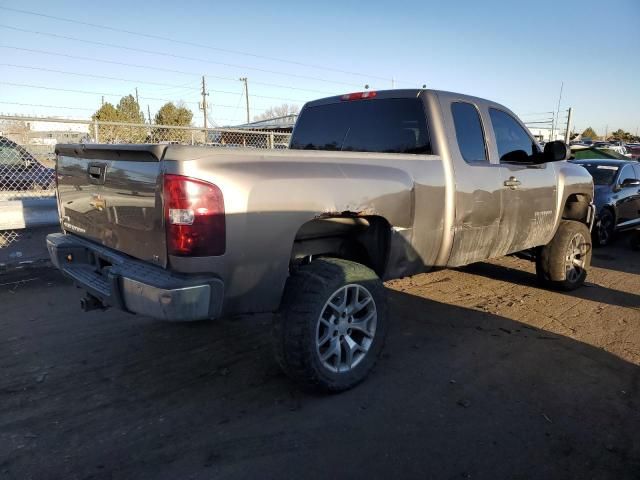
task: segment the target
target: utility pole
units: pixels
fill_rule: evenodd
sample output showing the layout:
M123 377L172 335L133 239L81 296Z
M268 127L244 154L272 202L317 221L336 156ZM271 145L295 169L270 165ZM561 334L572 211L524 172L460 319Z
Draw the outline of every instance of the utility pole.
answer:
M558 125L559 121L559 114L562 95L563 87L563 82L561 82L561 86L559 96L555 119L554 123L552 123L552 129L550 141L551 140L552 142L555 138L555 129Z
M153 124L152 123L151 118L150 109L149 105L147 105L148 115L148 117L149 125Z
M568 110L567 125L566 124L565 138L565 142L567 145L570 141L570 128L572 117L572 108L571 106Z
M136 86L135 91L136 99L136 103L138 107L139 110L140 107L138 94L138 90Z
M608 136L608 123L605 128L605 135L603 139L605 141L607 140Z
M205 131L207 128L207 105L206 98L209 94L206 90L205 76L202 76L202 88L201 92L202 98L203 122Z
M391 88L394 89L395 87L395 82L393 76L391 79Z
M247 77L242 77L238 79L243 82L244 82L245 95L246 103L246 124L250 123L250 114L249 99L248 88Z
M101 105L104 106L104 94L101 98Z

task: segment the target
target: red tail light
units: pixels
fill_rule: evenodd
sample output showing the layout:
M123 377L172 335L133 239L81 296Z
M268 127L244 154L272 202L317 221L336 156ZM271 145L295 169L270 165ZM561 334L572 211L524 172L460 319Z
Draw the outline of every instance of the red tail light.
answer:
M222 192L216 185L180 175L164 174L164 212L166 228L168 254L179 256L214 256L224 254L226 246L226 232L224 202Z
M357 100L372 98L373 98L377 96L377 92L373 91L366 91L362 92L359 92L347 94L344 95L340 98L344 101Z

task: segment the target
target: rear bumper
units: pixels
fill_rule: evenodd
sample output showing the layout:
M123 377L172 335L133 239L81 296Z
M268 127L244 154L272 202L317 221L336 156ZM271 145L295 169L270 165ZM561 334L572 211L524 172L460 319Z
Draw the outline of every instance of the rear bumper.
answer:
M52 262L64 275L72 279L74 283L98 299L106 307L115 307L125 311L165 320L178 321L189 321L218 318L221 312L224 295L224 284L219 278L175 274L156 266L145 263L97 244L84 240L73 235L58 233L47 235L47 248Z

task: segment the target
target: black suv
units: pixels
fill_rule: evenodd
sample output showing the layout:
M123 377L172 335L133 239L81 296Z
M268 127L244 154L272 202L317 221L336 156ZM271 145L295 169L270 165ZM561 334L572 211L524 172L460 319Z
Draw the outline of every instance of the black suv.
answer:
M0 136L0 190L7 191L44 190L53 188L55 184L55 170L42 165L35 157L21 146L10 140L4 137Z

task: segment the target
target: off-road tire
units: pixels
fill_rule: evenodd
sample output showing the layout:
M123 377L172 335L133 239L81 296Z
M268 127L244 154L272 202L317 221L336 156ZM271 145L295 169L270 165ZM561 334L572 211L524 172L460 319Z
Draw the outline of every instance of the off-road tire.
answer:
M350 389L365 379L372 370L383 347L388 326L387 315L386 292L382 282L372 270L362 264L337 258L320 258L300 267L288 278L280 310L274 317L273 338L276 357L283 371L303 389L318 392L338 392ZM362 360L349 371L337 373L329 370L322 363L316 348L316 331L320 316L327 302L335 292L345 285L357 284L366 288L373 299L377 315L375 333L369 349Z
M581 222L570 220L562 220L555 235L549 244L539 249L536 256L536 271L538 280L543 286L554 289L568 291L574 290L582 286L586 278L588 269L591 261L592 247L591 235L587 226ZM584 263L581 273L573 280L568 278L566 267L567 258L571 243L578 233L584 240L584 246L585 254L580 256Z

